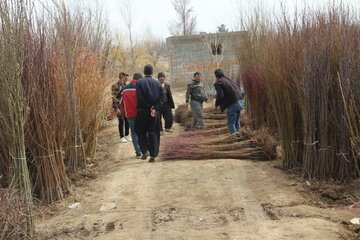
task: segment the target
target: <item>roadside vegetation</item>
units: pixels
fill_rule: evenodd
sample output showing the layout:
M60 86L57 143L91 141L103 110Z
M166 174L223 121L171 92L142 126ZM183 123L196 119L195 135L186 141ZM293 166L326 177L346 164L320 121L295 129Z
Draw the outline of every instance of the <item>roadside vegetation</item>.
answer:
M310 179L317 179L346 181L359 177L359 137L360 117L358 109L360 101L359 95L360 31L360 25L358 12L349 6L341 5L331 5L324 11L303 10L293 17L284 13L280 19L270 20L257 11L248 18L243 20L243 28L247 30L243 45L237 56L241 61L242 77L249 106L254 130L265 126L274 131L281 144L283 152L283 168L287 170L300 168L303 177Z
M33 215L33 198L45 203L63 199L69 192L70 181L69 176L83 170L89 162L96 157L97 135L101 125L110 116L110 87L121 69L127 71L139 69L138 65L149 61L161 68L159 60L163 55L164 44L150 35L147 39L139 41L136 49L141 49L146 45L149 52L140 52L138 62L130 61L132 52L125 40L114 41L107 24L103 10L100 6L95 10L90 8L76 7L69 8L64 2L52 1L41 3L29 0L5 0L0 3L0 119L0 184L2 188L0 192L1 202L5 204L1 209L0 226L1 232L0 239L30 238L34 234ZM126 35L115 34L120 39L126 39Z

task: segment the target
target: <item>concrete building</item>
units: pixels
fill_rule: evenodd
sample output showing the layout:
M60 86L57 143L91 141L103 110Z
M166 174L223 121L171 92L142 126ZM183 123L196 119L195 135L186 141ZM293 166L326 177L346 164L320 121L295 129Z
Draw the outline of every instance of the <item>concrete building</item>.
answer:
M173 36L166 39L168 53L170 81L173 87L184 88L190 81L193 77L194 72L198 71L202 73L205 87L210 90L215 80L214 74L214 70L219 67L223 69L226 75L234 79L238 78L239 70L239 62L237 54L241 45L243 32L226 32L224 33L214 33L185 36Z

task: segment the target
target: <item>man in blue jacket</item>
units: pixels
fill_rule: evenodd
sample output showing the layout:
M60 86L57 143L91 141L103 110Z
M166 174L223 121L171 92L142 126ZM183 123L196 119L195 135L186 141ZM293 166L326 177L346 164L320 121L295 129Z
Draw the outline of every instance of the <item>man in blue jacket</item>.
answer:
M136 85L136 93L138 101L137 104L137 113L135 123L135 130L138 136L138 142L142 155L141 159L145 160L148 156L150 154L149 162L154 162L159 153L160 139L160 112L164 99L164 95L162 87L159 81L155 80L152 76L153 72L153 68L150 64L144 65L144 73L145 77L141 78Z
M231 79L225 76L221 69L216 69L214 73L216 78L216 82L215 82L214 86L216 90L216 99L215 106L216 110L220 105L220 109L222 112L227 108L227 123L230 134L240 130L240 112L242 108L243 102L243 97L240 90L239 86Z

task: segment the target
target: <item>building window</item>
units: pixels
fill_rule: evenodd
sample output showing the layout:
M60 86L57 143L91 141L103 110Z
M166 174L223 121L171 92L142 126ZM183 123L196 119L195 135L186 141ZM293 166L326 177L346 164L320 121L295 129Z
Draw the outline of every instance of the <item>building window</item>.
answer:
M213 55L221 55L222 53L222 44L219 44L211 43L211 50Z

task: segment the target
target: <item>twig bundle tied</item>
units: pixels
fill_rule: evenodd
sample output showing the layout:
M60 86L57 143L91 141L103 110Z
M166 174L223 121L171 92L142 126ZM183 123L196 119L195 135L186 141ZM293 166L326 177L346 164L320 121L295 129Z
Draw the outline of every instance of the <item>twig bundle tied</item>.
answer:
M226 115L224 114L215 113L211 110L205 108L204 112L204 116L206 120L206 129L201 130L187 131L183 132L178 136L176 138L168 139L163 148L163 158L167 160L192 159L219 159L223 158L242 159L249 159L268 160L276 158L276 143L269 133L264 129L253 131L246 127L241 129L241 131L233 134L229 134L226 124ZM180 116L179 119L185 122L188 122L189 110L182 108L177 112Z
M186 132L181 134L175 138L169 139L165 144L163 152L163 158L167 160L190 159L221 159L225 158L240 159L246 159L269 160L276 158L276 143L270 135L264 131L258 131L254 132L248 129L244 129L235 134L228 134L228 133L220 135L212 129L212 131L201 131L203 130L194 131L189 134Z

